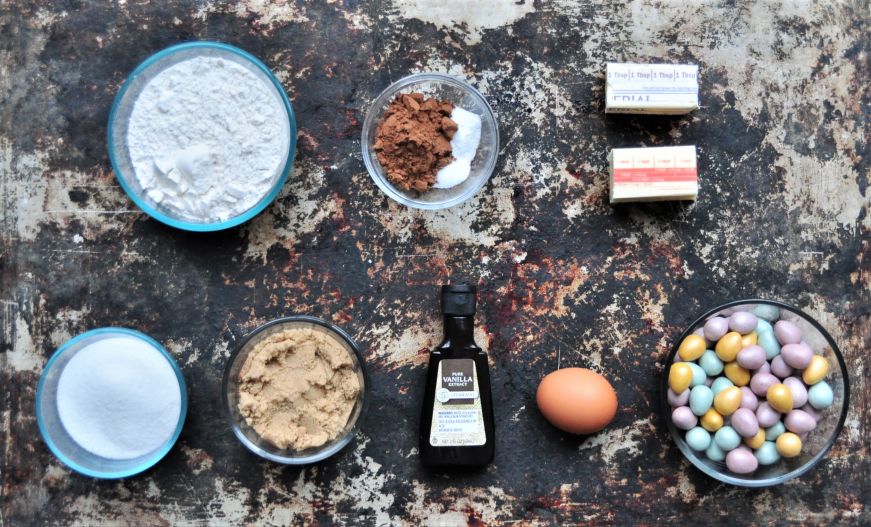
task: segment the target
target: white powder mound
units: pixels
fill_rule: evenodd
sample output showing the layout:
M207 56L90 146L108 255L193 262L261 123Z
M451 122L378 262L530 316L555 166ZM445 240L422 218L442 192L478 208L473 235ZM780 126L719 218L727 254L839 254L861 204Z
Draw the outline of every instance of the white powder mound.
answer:
M272 85L245 67L229 60L211 57L193 57L165 69L148 82L134 103L127 135L128 148L136 176L146 195L159 206L191 222L223 221L240 214L254 206L272 187L287 159L290 139L287 115L282 101Z
M444 189L453 187L463 182L469 177L471 170L471 163L475 156L480 142L481 132L481 118L476 114L455 106L450 116L457 124L458 128L451 141L453 161L437 173L434 188Z
M68 434L79 446L100 457L111 459L133 459L151 452L163 446L173 435L181 413L181 390L173 368L161 352L145 342L132 337L112 337L94 342L81 350L66 364L59 378L56 397L60 420Z

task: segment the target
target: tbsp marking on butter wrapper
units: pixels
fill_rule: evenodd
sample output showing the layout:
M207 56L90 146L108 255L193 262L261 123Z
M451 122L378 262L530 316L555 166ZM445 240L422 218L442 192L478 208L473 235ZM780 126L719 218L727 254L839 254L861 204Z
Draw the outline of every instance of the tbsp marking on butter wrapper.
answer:
M685 114L699 108L698 97L698 65L688 65L617 63L608 63L606 70L606 113L623 113L673 115Z

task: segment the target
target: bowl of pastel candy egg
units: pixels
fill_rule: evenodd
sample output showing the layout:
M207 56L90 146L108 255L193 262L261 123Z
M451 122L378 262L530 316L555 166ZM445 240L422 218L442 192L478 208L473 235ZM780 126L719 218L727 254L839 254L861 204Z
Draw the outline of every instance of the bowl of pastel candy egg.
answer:
M723 482L748 487L764 487L778 484L803 474L820 462L833 445L844 423L848 407L849 383L843 356L829 333L814 319L796 308L780 302L761 300L742 300L720 306L700 317L680 335L667 358L663 390L664 407L668 409L667 426L679 448L690 462L705 473Z

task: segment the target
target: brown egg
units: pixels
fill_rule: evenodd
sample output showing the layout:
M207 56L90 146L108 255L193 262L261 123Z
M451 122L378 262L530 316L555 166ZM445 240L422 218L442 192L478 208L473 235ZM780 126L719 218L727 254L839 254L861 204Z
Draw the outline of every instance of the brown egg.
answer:
M601 375L588 369L580 368L564 368L548 374L540 383L537 392L537 405L544 416L551 424L567 432L577 434L589 434L597 432L609 424L615 416L617 408L617 396L611 384Z

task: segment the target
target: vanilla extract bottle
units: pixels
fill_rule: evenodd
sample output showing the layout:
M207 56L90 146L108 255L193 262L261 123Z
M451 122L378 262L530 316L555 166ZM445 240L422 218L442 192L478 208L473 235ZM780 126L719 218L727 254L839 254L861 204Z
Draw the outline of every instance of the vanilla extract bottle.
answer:
M443 285L441 292L441 307L444 318L444 340L430 353L420 426L419 449L422 462L427 466L440 469L483 467L492 461L495 447L493 410L487 354L475 343L473 333L476 308L476 287L468 284Z

